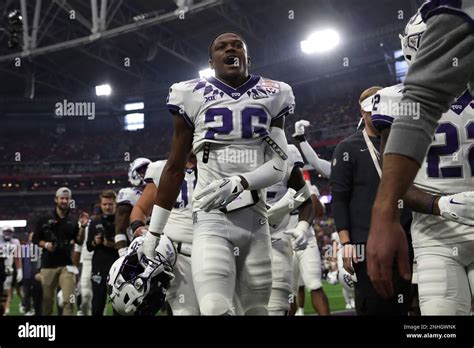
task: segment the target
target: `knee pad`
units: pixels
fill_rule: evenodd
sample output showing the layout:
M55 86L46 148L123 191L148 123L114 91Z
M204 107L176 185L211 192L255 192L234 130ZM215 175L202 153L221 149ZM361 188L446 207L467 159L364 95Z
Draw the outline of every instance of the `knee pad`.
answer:
M208 294L202 298L199 305L201 314L205 316L218 316L232 313L231 312L231 306L228 302L226 298L219 294Z

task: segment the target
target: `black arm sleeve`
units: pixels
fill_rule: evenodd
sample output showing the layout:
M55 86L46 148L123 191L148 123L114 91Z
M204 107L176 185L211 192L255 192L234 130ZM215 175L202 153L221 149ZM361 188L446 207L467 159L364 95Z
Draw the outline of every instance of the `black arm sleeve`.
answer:
M330 179L331 187L331 191L333 196L332 205L332 209L337 230L350 230L350 204L353 182L353 161L351 151L347 143L342 142L337 145L332 158L332 167Z
M43 229L42 227L44 223L44 219L43 218L39 218L36 223L35 228L33 235L32 240L33 243L39 245L40 240L44 240Z
M89 226L88 234L86 244L87 250L90 252L94 251L95 249L94 245L92 243L96 235L96 230L95 223L96 222L92 221Z

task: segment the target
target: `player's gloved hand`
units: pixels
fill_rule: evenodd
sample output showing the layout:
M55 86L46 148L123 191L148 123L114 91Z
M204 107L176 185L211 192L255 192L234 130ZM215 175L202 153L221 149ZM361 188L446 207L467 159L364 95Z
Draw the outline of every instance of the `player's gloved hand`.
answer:
M469 191L452 195L440 197L438 204L440 215L449 220L470 226L474 226L474 191Z
M21 283L21 282L23 278L23 274L22 269L17 269L17 271L16 280L17 284Z
M300 221L297 226L296 228L286 231L282 232L285 234L291 236L292 240L293 249L296 251L300 250L304 250L306 247L308 242L306 236L306 231L307 231L309 227L309 223L305 221Z
M295 123L295 132L292 136L294 137L299 136L303 136L305 133L305 127L306 127L310 126L310 122L306 120L300 120L296 122Z
M126 256L128 252L128 247L124 247L119 249L118 250L119 257Z
M137 251L138 259L141 260L144 254L148 259L154 259L156 255L156 254L155 250L158 245L160 240L160 236L159 235L155 235L152 233L148 232L144 235L143 239L143 243L140 246Z
M200 200L200 206L204 211L208 212L213 209L218 209L224 207L237 198L244 189L239 176L232 176L232 177L216 180L209 185L205 188L196 196L196 200Z

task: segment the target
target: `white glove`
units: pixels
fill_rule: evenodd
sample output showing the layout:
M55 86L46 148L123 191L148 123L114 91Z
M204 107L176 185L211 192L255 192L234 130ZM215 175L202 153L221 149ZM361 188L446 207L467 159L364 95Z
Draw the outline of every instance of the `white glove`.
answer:
M223 208L237 198L244 189L241 183L241 178L237 176L232 176L232 177L216 180L209 185L205 188L196 196L196 200L200 200L200 208L207 212L213 209Z
M18 284L22 281L23 277L23 274L22 269L17 269L16 282Z
M306 248L307 244L306 232L309 227L309 223L305 221L300 221L297 226L296 228L286 231L283 232L283 233L292 237L292 241L293 249L296 251L300 250L304 250Z
M143 255L152 260L155 258L156 254L155 250L158 245L160 240L160 236L156 236L153 234L149 232L148 232L144 235L143 239L143 243L140 246L137 251L138 259L141 260Z
M306 127L310 126L310 122L306 120L300 120L296 122L295 123L295 132L293 135L293 137L303 135L305 134L305 127Z
M438 205L441 216L448 220L467 225L474 226L474 191L470 191L466 192L463 192L452 195L439 197Z
M128 247L124 247L119 249L118 250L119 257L126 256L128 252Z

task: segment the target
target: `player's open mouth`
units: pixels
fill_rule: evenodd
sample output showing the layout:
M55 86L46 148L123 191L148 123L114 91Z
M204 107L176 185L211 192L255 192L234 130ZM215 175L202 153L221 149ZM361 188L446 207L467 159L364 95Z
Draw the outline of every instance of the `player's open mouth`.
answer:
M237 61L238 61L238 57L233 55L232 55L228 57L224 60L224 62L226 65L230 65L235 66Z

